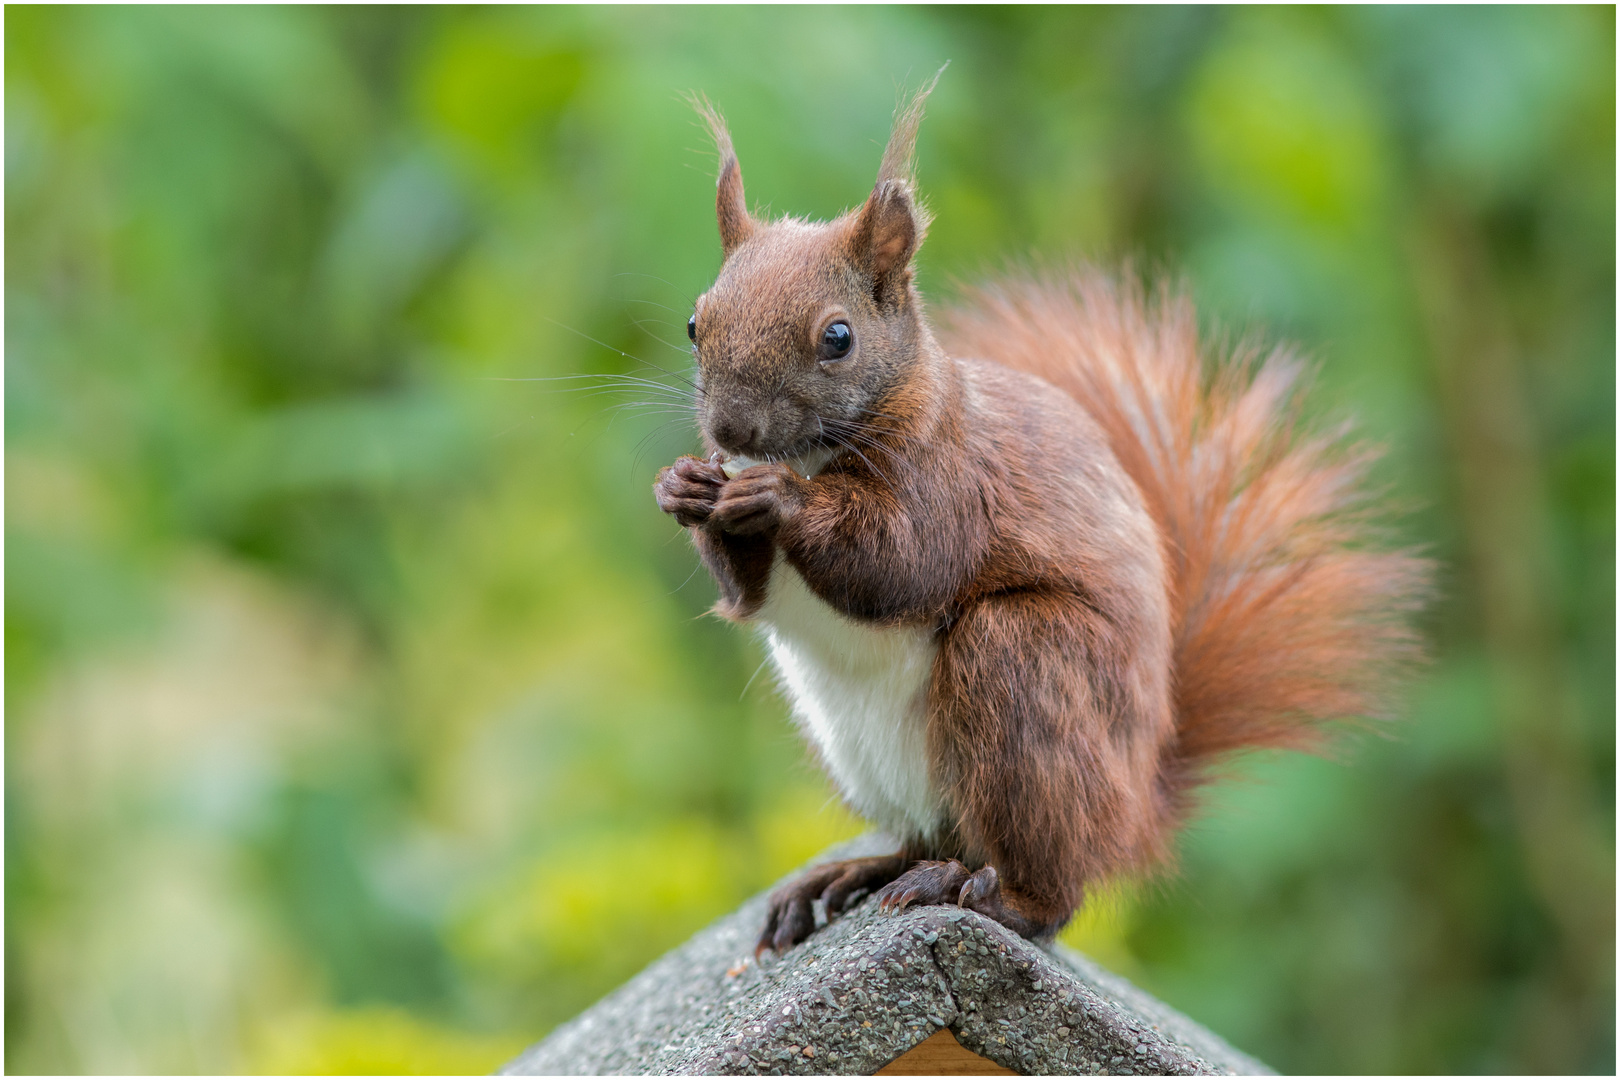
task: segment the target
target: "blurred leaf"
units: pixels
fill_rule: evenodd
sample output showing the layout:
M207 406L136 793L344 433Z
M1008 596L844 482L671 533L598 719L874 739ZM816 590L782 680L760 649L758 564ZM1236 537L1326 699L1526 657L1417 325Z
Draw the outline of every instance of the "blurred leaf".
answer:
M536 164L537 144L586 76L587 55L570 41L573 35L556 32L556 20L542 21L512 10L483 17L457 17L439 37L424 64L418 85L419 106L430 129L443 131L483 166L515 178Z
M273 1075L488 1075L524 1047L521 1037L480 1035L445 1027L399 1009L370 1007L287 1018L270 1025L249 1060L249 1072Z
M414 393L344 400L336 399L269 412L243 429L235 444L217 459L213 488L237 500L332 487L391 489L465 472L471 461L470 435L452 400L439 393Z
M334 324L351 346L364 343L398 315L400 307L420 290L463 235L467 225L465 212L453 183L429 157L408 158L385 168L363 188L354 208L335 229L324 257L325 284L323 294L334 308Z
M1387 182L1385 157L1373 103L1335 43L1293 13L1257 7L1234 19L1206 58L1188 99L1188 119L1195 153L1217 191L1294 219L1297 225L1342 227L1362 222L1378 209Z

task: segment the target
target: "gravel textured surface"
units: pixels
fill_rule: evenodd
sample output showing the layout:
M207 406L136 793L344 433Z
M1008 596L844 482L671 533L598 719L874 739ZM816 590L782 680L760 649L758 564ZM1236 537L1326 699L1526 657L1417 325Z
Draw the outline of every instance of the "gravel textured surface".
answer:
M1063 946L1038 947L975 913L940 905L881 915L869 898L783 957L752 961L752 948L764 918L765 893L703 930L504 1068L505 1074L870 1074L943 1027L949 1027L963 1046L1017 1072L1028 1074L1260 1074L1271 1070L1120 978ZM815 860L891 851L894 845L870 833Z

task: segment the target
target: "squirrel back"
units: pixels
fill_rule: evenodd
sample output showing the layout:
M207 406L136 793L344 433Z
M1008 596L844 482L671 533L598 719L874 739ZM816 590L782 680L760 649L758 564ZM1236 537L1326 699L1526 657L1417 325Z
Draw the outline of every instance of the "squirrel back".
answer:
M1328 721L1386 715L1398 672L1422 652L1408 621L1426 593L1430 564L1407 551L1380 549L1364 480L1377 451L1349 439L1347 429L1316 431L1301 417L1308 372L1303 362L1282 348L1263 354L1250 346L1215 356L1201 343L1189 298L1162 286L1151 298L1135 282L1083 267L1049 274L1024 273L972 289L942 317L941 341L953 355L977 357L1038 376L1073 397L1104 429L1117 459L1137 485L1164 538L1170 581L1176 736L1163 755L1161 780L1180 817L1190 791L1227 752L1260 748L1319 749Z

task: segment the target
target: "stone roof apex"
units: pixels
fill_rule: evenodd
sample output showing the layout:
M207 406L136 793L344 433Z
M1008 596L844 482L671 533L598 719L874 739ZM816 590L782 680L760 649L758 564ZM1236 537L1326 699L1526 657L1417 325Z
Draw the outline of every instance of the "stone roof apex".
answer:
M753 962L752 947L765 918L763 892L653 963L633 979L507 1065L505 1074L870 1074L892 1063L944 1028L968 1051L1014 1072L1030 1074L1262 1074L1271 1070L1122 979L1063 946L1038 946L973 912L943 905L882 914L870 897L786 954ZM813 861L893 851L893 842L870 833Z

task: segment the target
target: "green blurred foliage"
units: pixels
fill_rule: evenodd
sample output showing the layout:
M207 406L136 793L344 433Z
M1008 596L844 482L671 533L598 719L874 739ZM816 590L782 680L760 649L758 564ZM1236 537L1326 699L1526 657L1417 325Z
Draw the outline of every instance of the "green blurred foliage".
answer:
M1323 411L1352 414L1390 449L1383 471L1400 541L1427 546L1444 570L1425 628L1436 654L1394 736L1347 743L1338 758L1240 762L1185 840L1180 871L1157 883L1113 890L1077 921L1070 938L1279 1069L1312 1072L1613 1071L1615 32L1612 9L849 9L11 8L6 17L6 1066L15 1072L487 1070L811 852L855 829L806 760L747 635L703 617L712 588L647 492L652 471L695 441L657 390L639 407L540 378L647 373L678 389L688 305L716 270L710 150L680 94L702 90L729 114L753 200L776 211L829 216L865 196L898 91L952 59L921 136L921 184L939 219L920 260L930 297L1016 259L1084 256L1183 274L1217 335L1257 331L1302 342L1320 361Z

